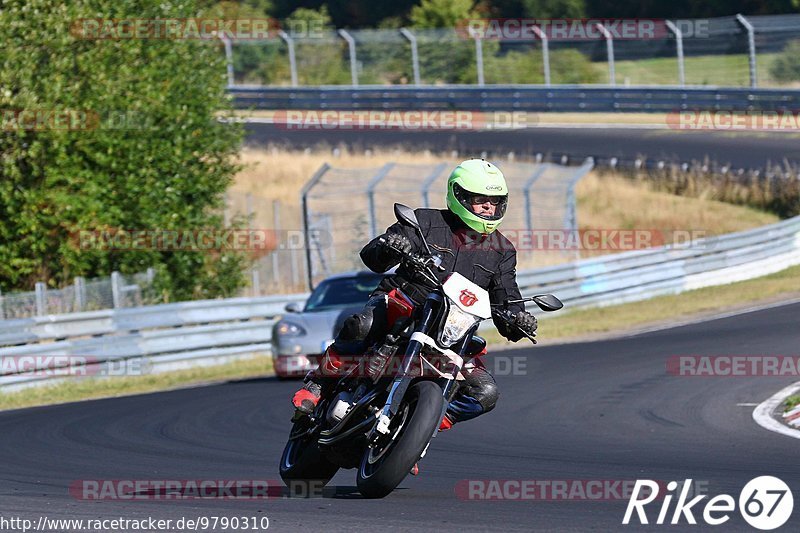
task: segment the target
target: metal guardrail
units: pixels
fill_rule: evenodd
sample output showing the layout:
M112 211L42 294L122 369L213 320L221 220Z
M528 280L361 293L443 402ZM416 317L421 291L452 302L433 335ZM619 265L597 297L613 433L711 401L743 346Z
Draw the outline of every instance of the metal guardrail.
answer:
M356 87L329 86L315 87L259 87L234 86L228 88L237 108L319 110L440 110L566 112L571 111L594 112L664 112L701 109L733 111L763 110L776 111L791 111L800 108L800 90L782 89L718 88L575 86L550 87L517 85L482 87L462 85L431 87L366 86Z
M144 360L152 371L223 362L251 352L270 352L271 327L286 303L303 301L308 294L200 301L146 307L0 321L0 359L30 356L83 356L87 365L99 365L111 361ZM609 305L763 276L800 263L800 216L778 223L742 232L704 239L685 247L662 247L582 260L567 264L518 272L517 279L524 295L553 292L570 307ZM0 375L0 388L6 390L49 382L53 376L11 371L3 363Z

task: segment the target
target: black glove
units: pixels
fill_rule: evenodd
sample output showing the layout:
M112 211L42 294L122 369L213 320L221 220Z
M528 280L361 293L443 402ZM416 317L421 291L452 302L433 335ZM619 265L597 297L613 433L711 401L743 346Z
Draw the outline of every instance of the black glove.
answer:
M538 325L537 319L531 314L526 311L519 311L514 315L515 319L514 324L530 336L535 336Z
M403 256L409 254L412 250L412 243L405 235L394 233L387 233L382 244L383 251L386 256L394 262L399 262Z

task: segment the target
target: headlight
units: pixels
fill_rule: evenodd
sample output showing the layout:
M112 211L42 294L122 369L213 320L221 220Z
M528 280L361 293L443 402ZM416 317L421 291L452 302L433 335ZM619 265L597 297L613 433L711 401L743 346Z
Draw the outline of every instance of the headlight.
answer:
M464 312L456 305L451 302L449 310L441 336L440 340L441 346L449 347L462 337L479 319L473 315Z
M297 336L306 334L306 331L300 326L290 322L280 322L276 329L276 333L281 336Z

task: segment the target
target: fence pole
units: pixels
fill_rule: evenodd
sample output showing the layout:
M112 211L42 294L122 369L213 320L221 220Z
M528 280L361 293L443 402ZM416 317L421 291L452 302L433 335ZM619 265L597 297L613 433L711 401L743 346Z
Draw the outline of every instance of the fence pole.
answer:
M112 300L114 309L121 308L122 304L121 277L119 272L113 271L111 274L111 278Z
M219 38L223 41L226 58L226 67L227 71L228 87L231 87L235 84L232 51L232 44L230 40L224 33L219 33Z
M308 195L331 167L328 163L324 163L303 187L301 194L302 220L304 236L304 243L306 254L306 264L308 287L309 290L313 289L313 268L311 250L310 219L310 213L308 207Z
M251 296L256 297L260 296L261 292L260 291L260 279L259 272L257 268L253 268L251 271Z
M286 43L288 50L288 55L290 67L291 85L293 87L298 87L298 81L294 41L284 30L279 30L278 33L279 37Z
M484 76L483 61L482 42L480 37L476 34L474 37L475 42L476 62L478 81L478 86L484 86Z
M549 52L549 41L547 35L537 26L533 24L532 28L535 34L540 38L542 42L543 64L545 85L550 87L551 83Z
M447 167L447 163L441 163L436 166L428 177L424 181L422 187L422 191L423 204L426 208L430 207L429 196L429 190L433 183L439 176Z
M82 311L85 309L86 301L86 296L85 279L80 276L74 278L75 305L77 311Z
M347 43L349 48L349 52L351 72L352 87L358 87L358 78L356 58L356 43L352 36L344 29L339 29L338 33Z
M534 184L548 168L550 164L542 163L535 170L525 183L523 187L523 192L525 200L525 208L526 224L528 231L532 231L532 220L533 212L530 194L530 190Z
M389 162L380 169L370 181L367 187L367 191L369 210L371 239L377 238L377 218L375 208L374 195L375 189L380 182L386 177L395 165L395 162Z
M603 34L606 41L609 71L609 85L615 86L616 84L614 55L613 38L611 34L606 27L599 23L595 23Z
M35 296L36 316L44 316L46 313L46 286L44 282L35 282Z
M749 66L750 84L752 88L757 88L756 53L754 35L754 28L750 22L741 14L737 14L736 17L742 26L746 29L748 36L749 62Z
M400 32L410 43L412 59L412 67L414 82L416 86L420 86L420 75L418 51L416 37L407 28L401 28Z
M681 87L685 87L685 71L684 56L682 32L673 22L667 20L666 24L670 30L675 34L676 42L678 65L679 83Z
M280 204L279 200L273 200L272 204L273 210L273 230L276 236L276 244L281 240L280 231L281 227L280 216ZM277 246L271 253L272 262L273 278L276 285L280 285L280 275L279 271L280 263L279 259L280 259Z

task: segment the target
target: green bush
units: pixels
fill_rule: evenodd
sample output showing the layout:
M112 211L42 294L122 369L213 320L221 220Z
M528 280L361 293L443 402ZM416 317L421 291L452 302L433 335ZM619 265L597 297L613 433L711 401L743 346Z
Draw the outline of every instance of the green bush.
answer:
M780 82L790 82L800 80L800 40L796 40L789 43L781 53L776 58L770 67L770 74L773 79Z
M105 228L191 230L222 227L220 209L223 194L237 169L234 159L242 138L242 127L218 121L214 114L231 108L225 92L226 70L220 42L203 40L87 39L74 36L69 29L80 18L129 19L185 18L202 16L193 0L174 0L165 4L139 0L6 0L0 19L0 38L4 47L0 73L0 108L5 114L0 144L0 289L30 289L35 281L46 280L53 286L70 283L74 276L106 276L113 270L131 274L154 266L162 294L169 300L230 295L243 284L244 255L231 252L117 251L81 250L74 237L78 232ZM21 128L11 120L19 110L86 112L93 118L73 129L58 127Z

